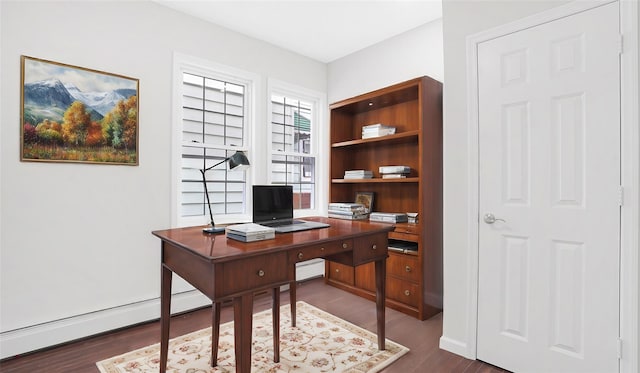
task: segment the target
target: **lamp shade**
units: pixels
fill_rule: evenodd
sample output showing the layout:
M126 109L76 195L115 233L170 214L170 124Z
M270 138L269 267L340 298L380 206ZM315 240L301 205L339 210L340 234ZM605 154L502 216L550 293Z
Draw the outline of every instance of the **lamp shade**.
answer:
M250 164L248 159L244 153L240 151L238 151L232 155L228 160L230 170L242 170L247 168L251 165Z

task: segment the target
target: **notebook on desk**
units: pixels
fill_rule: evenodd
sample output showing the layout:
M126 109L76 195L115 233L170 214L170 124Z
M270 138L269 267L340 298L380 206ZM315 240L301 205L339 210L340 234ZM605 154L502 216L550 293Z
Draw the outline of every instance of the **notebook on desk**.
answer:
M253 222L265 226L273 227L277 233L283 233L299 231L329 227L329 224L311 221L307 221L293 218L293 190L291 185L253 185Z

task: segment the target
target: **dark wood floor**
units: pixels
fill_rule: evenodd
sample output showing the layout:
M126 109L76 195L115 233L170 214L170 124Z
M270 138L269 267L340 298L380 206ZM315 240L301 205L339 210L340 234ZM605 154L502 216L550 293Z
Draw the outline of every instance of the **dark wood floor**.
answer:
M145 324L101 335L0 362L0 372L30 372L64 373L73 372L98 372L94 362L159 342L159 322L151 322ZM386 337L409 348L410 352L381 372L386 373L402 372L407 373L442 372L477 373L497 373L506 371L484 363L466 359L438 348L439 339L442 333L442 313L424 322L387 308L386 319ZM375 307L374 303L324 284L323 279L314 279L298 285L297 298L362 327L375 332L376 326ZM176 316L171 320L171 338L210 326L211 320L211 308L206 308ZM254 307L256 312L270 308L270 296L261 295L255 298ZM224 307L222 313L222 322L232 321L232 307ZM288 292L282 293L282 305L289 302Z

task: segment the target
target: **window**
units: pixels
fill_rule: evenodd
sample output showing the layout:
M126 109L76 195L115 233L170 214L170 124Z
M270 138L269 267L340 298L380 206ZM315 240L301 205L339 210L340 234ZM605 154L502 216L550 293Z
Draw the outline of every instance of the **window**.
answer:
M238 150L246 151L248 146L247 134L249 129L249 97L250 83L215 72L189 66L183 63L180 67L179 118L179 155L178 166L180 171L178 179L177 208L178 224L209 222L209 214L201 170L222 162ZM216 222L224 222L226 217L247 215L248 181L245 171L229 171L227 163L222 163L205 173L211 208Z
M315 209L316 197L316 160L314 140L314 127L316 123L316 103L312 101L272 92L271 97L271 180L272 184L284 184L293 186L294 194L294 209Z
M326 208L327 176L327 162L319 162L318 148L328 146L328 129L320 124L325 117L324 108L326 100L324 93L318 92L295 86L256 74L176 52L174 54L172 116L173 129L172 140L172 226L190 226L206 224L210 221L207 201L200 170L216 165L239 150L246 152L251 164L249 169L241 171L228 171L228 164L221 164L206 172L206 183L215 224L229 224L251 220L252 184L269 184L292 185L294 190L294 216L321 215ZM267 80L268 88L261 90L262 80Z

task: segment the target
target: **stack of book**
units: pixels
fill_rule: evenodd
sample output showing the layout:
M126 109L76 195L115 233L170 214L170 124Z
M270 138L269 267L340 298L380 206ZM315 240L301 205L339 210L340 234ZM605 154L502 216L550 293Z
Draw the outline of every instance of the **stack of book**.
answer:
M373 124L362 127L362 139L366 139L395 134L396 128L391 126L386 125L379 123Z
M226 236L232 239L245 242L250 242L276 238L275 237L275 229L273 228L253 223L245 223L241 224L230 225L225 228Z
M411 168L407 166L403 166L399 165L400 166L379 166L379 172L383 179L396 178L406 178L409 173L411 172Z
M350 220L367 220L369 211L363 204L355 203L329 203L328 210L328 217L333 218L343 219Z
M372 171L368 170L346 170L344 174L344 179L369 179L373 177L373 175Z
M376 212L372 212L369 217L369 221L373 221L391 223L398 223L407 222L408 218L406 213L392 213Z

